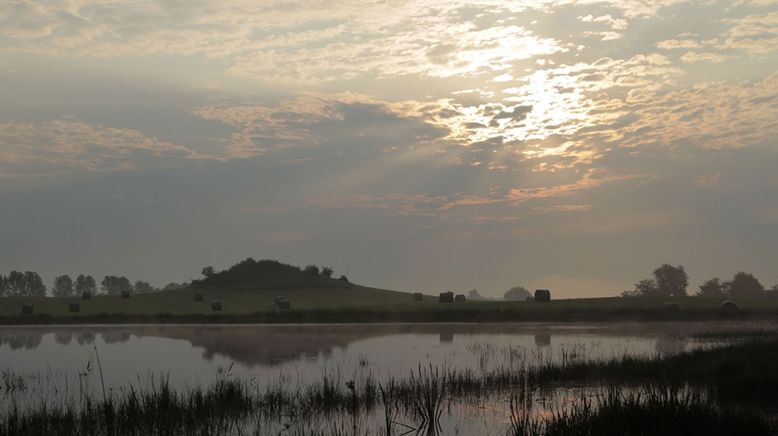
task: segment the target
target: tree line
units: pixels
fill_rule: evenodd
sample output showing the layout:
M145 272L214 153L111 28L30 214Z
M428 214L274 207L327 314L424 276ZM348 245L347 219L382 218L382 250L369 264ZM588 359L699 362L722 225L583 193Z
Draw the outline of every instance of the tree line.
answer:
M689 284L688 275L682 265L675 266L668 264L664 264L652 271L652 277L639 281L633 290L623 292L621 296L630 297L674 297L687 296ZM778 284L768 291L754 275L742 271L736 273L731 280L724 281L717 277L706 280L693 296L710 297L757 298L774 294L778 296Z
M95 278L90 275L79 274L75 279L68 275L61 275L56 277L51 288L51 295L55 297L63 297L81 295L85 292L97 294L98 290L104 294L111 295L117 295L124 291L130 291L138 293L146 293L164 290L180 289L187 286L187 284L170 283L160 290L147 282L138 280L133 283L125 276L106 275L101 282L99 288ZM48 291L39 273L28 271L24 272L12 271L6 276L0 275L0 297L9 296L28 296L43 297L47 295Z

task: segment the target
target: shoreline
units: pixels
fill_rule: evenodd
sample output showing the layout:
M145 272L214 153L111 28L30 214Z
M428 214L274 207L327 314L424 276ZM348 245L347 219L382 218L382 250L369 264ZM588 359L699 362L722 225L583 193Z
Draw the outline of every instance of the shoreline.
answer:
M742 311L736 314L723 314L716 310L682 310L671 312L660 309L591 311L593 310L543 310L534 312L503 309L492 310L458 310L402 311L367 309L291 311L287 312L261 312L250 314L196 314L176 315L163 313L154 315L114 314L105 314L70 316L55 316L44 314L26 316L0 317L0 326L109 325L147 325L152 324L175 325L309 325L364 324L430 324L453 323L471 324L492 323L570 323L593 322L609 323L614 322L662 322L765 321L778 320L778 310L772 309Z

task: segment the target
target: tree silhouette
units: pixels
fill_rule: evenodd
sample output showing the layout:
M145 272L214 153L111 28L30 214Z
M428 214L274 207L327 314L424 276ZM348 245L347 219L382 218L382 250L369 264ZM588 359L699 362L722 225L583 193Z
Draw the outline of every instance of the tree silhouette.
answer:
M24 295L25 287L25 277L23 272L17 271L11 271L6 279L6 295L11 296L19 296Z
M7 291L6 287L7 287L6 279L1 273L0 276L0 297L1 297L5 296Z
M76 278L75 285L76 293L81 294L85 292L95 293L97 289L95 279L90 275L81 274Z
M763 285L751 274L743 272L737 272L732 281L728 283L729 293L732 297L743 297L747 298L760 296L764 290Z
M472 289L468 291L467 298L469 300L486 300L486 298L480 295L480 294L477 289Z
M187 285L183 283L179 283L171 282L164 286L163 290L167 291L172 290L183 289L187 287Z
M333 268L329 267L322 267L321 271L321 275L327 277L331 277L334 271Z
M123 291L132 291L132 286L128 278L121 276L122 277L108 275L104 278L101 283L103 292L104 292L110 295L114 295L119 294Z
M214 267L210 266L205 266L207 267L202 268L201 274L205 277L207 278L211 277L216 274L215 273Z
M654 279L645 279L635 284L635 289L632 294L636 296L649 297L654 296L658 296L659 292L657 284Z
M46 287L42 279L38 273L30 271L26 271L24 274L24 293L21 295L32 296L36 296L41 297L46 295Z
M74 282L70 276L66 275L62 275L55 278L54 283L52 288L52 292L53 296L57 297L61 297L72 296L75 291L74 286Z
M138 293L149 293L154 291L154 288L147 282L141 281L139 280L134 283L134 291Z
M504 297L505 300L514 301L523 301L527 299L527 298L531 296L530 292L522 286L516 286L505 292Z
M699 286L699 291L697 294L698 296L707 297L723 297L725 294L725 288L724 284L720 282L720 279L716 277L708 280L706 282Z
M688 279L688 275L682 266L673 266L669 264L664 264L652 272L656 283L658 295L663 296L673 296L675 297L687 295Z

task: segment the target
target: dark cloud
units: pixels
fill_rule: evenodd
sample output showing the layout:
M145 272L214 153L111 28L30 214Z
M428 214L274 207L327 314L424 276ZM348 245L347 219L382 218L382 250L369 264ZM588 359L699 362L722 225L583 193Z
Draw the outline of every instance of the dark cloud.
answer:
M518 105L509 110L505 110L501 111L492 118L494 120L508 119L514 122L518 122L523 121L532 110L534 108L530 105Z

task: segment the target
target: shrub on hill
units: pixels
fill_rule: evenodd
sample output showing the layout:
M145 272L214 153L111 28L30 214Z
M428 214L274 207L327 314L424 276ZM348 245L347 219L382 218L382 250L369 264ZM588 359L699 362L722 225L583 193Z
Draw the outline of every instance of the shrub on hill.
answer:
M257 261L252 258L248 258L220 272L209 271L209 275L204 278L192 283L196 286L207 286L223 287L227 286L250 287L288 287L299 286L303 287L312 286L339 286L336 280L320 274L320 268L310 265L304 269L274 260L263 260Z

